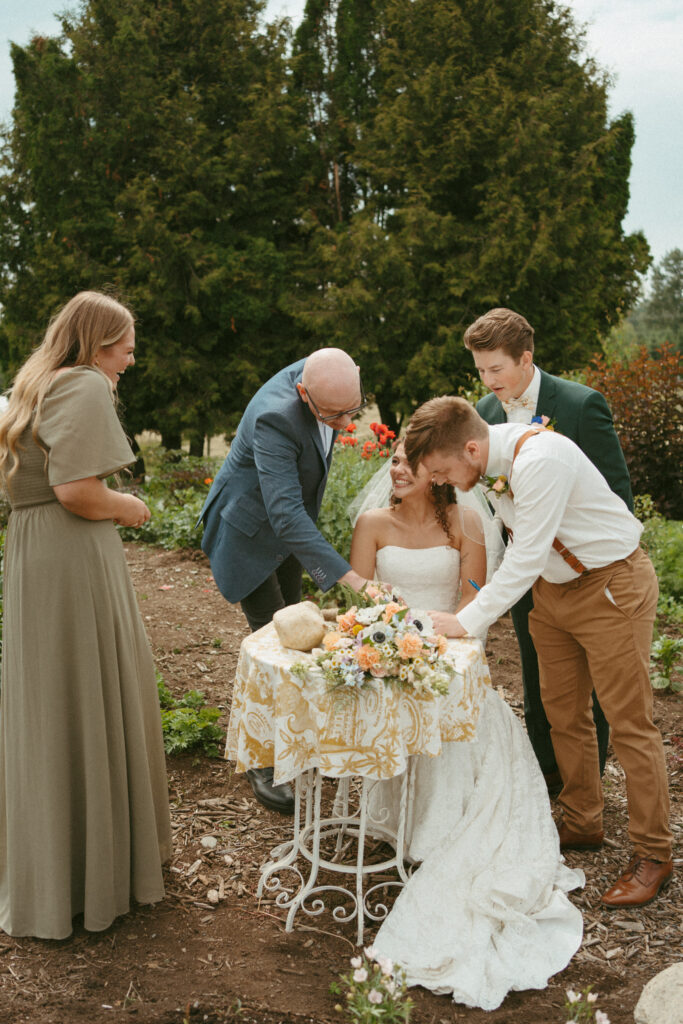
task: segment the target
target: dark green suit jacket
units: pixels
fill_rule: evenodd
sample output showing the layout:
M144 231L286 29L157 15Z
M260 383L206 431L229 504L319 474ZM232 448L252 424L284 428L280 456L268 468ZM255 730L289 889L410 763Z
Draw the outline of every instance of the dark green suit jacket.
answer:
M600 392L581 384L553 376L540 369L541 381L536 411L536 415L546 415L552 420L557 431L577 444L602 474L613 491L624 500L629 509L633 511L633 501L629 473L606 400ZM492 392L478 402L476 408L483 419L491 425L508 422L502 404Z

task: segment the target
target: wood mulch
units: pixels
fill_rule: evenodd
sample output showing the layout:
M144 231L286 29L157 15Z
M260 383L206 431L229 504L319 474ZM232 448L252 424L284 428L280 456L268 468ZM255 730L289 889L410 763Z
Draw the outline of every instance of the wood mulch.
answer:
M254 800L248 783L226 761L190 754L168 759L169 781L173 808L174 856L166 871L167 898L155 907L137 907L102 933L87 933L78 922L72 937L60 943L0 936L0 1024L63 1024L126 1020L164 1024L228 1024L328 1024L339 1019L329 987L354 953L355 927L332 921L329 915L296 921L291 935L284 931L284 914L270 897L256 900L259 867L272 848L289 838L290 821L268 811ZM568 864L585 870L587 887L570 897L584 913L584 944L569 965L545 990L511 993L497 1011L471 1010L419 989L413 991L413 1024L444 1024L458 1019L473 1024L564 1024L565 989L592 986L612 1024L630 1024L643 985L660 970L680 960L683 929L682 875L683 735L680 696L655 694L656 720L664 736L672 799L672 821L677 837L677 871L670 887L648 907L628 912L603 910L599 897L624 867L629 855L624 775L611 755L604 779L606 844L600 852L567 854ZM203 555L168 551L126 545L132 576L158 665L168 686L176 694L198 688L222 711L221 725L226 726L234 668L246 624L238 608L227 605L217 591ZM494 684L518 713L522 713L518 650L510 621L504 617L490 632L487 651Z

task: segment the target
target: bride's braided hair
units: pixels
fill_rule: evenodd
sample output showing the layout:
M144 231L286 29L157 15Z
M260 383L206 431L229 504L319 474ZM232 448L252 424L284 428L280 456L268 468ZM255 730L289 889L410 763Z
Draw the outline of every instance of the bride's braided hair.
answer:
M447 483L439 485L432 481L431 488L431 494L434 506L434 511L435 517L448 539L449 546L455 548L456 544L455 539L451 532L448 520L448 507L457 503L457 500L454 488L451 484Z

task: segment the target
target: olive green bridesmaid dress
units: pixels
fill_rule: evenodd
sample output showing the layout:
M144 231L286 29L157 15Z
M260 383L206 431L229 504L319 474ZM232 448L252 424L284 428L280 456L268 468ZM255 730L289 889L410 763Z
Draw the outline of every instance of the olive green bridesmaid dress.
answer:
M43 403L38 433L48 454L32 440L30 428L22 435L18 470L10 482L11 512L6 539L4 577L4 637L0 710L0 928L12 935L59 939L71 935L74 915L82 914L86 930L103 930L134 901L149 904L163 899L162 863L170 856L171 840L167 780L153 659L130 580L122 544L113 520L91 521L70 513L56 499L53 486L93 476L104 478L135 460L116 414L108 381L95 368L78 367L58 375Z

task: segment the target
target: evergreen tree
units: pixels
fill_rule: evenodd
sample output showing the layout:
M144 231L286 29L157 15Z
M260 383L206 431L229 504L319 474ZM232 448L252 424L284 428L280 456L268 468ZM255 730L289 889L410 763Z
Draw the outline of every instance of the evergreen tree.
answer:
M139 318L138 370L121 386L128 430L159 429L167 445L177 446L184 432L199 452L205 435L230 427L261 380L302 351L281 303L297 238L297 218L310 164L303 122L288 84L287 36L281 25L260 28L261 0L161 0L149 5L135 0L88 0L74 18L64 17L60 39L35 39L26 47L13 47L17 94L13 129L7 134L0 191L3 337L12 362L22 359L58 305L79 289L112 286L131 302Z
M624 236L621 225L627 206L633 123L628 113L610 122L607 115L607 79L582 52L582 40L567 10L547 0L497 0L483 5L476 0L374 0L365 43L356 40L356 48L376 63L363 77L372 83L372 96L352 130L346 129L348 180L364 184L344 203L357 214L351 220L314 218L311 225L312 287L308 302L296 310L301 322L352 351L366 368L385 420L395 411L409 412L415 402L465 383L473 364L461 343L466 325L491 306L505 305L524 313L537 330L539 361L550 371L580 365L599 345L599 338L636 299L638 274L648 267L648 247L641 233ZM333 111L347 70L328 20L345 9L341 1L310 0L299 36L329 70L321 89Z
M650 349L669 343L679 350L683 349L683 250L676 248L665 254L661 261L653 268L651 294L637 309L638 323L642 325Z

